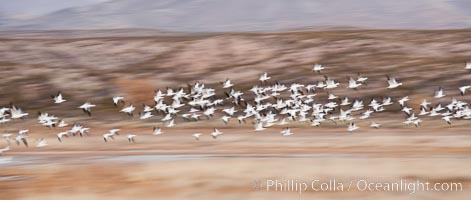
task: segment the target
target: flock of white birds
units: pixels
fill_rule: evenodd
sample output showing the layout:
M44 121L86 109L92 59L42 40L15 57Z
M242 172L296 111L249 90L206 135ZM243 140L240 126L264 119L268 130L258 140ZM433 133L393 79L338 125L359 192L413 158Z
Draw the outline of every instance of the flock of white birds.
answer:
M248 91L237 91L229 78L221 84L226 97L217 98L215 89L207 87L202 83L197 82L186 89L182 88L178 89L167 88L165 92L157 89L153 98L154 106L144 105L138 119L144 120L155 117L161 116L160 120L168 128L175 126L177 117L181 117L187 121L195 121L213 118L216 112L222 112L221 120L227 124L232 118L237 119L239 123L246 123L247 119L252 119L255 126L255 131L261 131L273 126L279 126L284 127L280 133L284 136L289 136L293 134L288 125L294 121L308 123L312 126L318 126L325 121L330 121L336 124L340 122L346 126L347 131L351 132L361 128L353 121L370 119L371 115L382 112L395 103L391 97L381 97L379 101L373 97L367 105L361 100L350 101L348 97L340 98L329 91L340 86L339 83L324 75L325 80L314 84L305 85L296 83L288 85L282 84L277 81L270 81L271 77L265 72L259 77L260 85L255 85ZM447 105L439 103L433 106L427 99L423 99L418 112L407 105L410 97L406 96L395 101L406 115L404 124L419 126L424 116L440 118L450 125L453 119L460 120L471 119L471 110L467 102L460 101L453 97ZM12 103L11 107L0 108L0 125L14 120L23 119L30 115ZM19 145L23 144L28 147L28 129L20 129L15 136L10 133L5 133L1 136L8 144L7 148L0 149L0 153L10 150L10 144L13 140ZM37 117L39 124L48 127L66 128L70 125L62 119L42 111ZM70 129L56 134L58 140L62 142L66 137L89 134L91 129L74 122ZM118 108L120 112L133 117L137 107L131 104L126 106L125 98L121 96L116 96L111 99L114 106ZM349 77L347 88L356 90L367 85L368 77L358 74L358 78ZM90 116L97 105L90 102L86 102L77 107ZM387 89L391 90L404 85L393 77L387 76ZM119 135L120 129L113 129L102 135L105 142L111 141ZM54 104L62 104L68 102L60 91L57 95L52 95ZM327 100L322 102L315 100L319 91L327 91L328 95ZM433 95L436 100L446 97L445 91L440 87ZM215 139L224 134L215 127L210 135ZM312 71L319 73L325 69L323 65L317 64L313 66ZM154 127L150 134L159 135L164 133L160 127ZM468 91L471 85L466 85L458 88L462 96ZM47 146L47 142L42 138L35 142L36 147ZM130 143L134 143L137 136L133 134L128 134L127 138ZM370 120L370 128L380 128L381 124ZM199 140L203 133L193 133L192 137ZM471 62L465 64L465 70L471 70ZM245 93L251 94L249 98ZM360 117L354 117L357 113Z

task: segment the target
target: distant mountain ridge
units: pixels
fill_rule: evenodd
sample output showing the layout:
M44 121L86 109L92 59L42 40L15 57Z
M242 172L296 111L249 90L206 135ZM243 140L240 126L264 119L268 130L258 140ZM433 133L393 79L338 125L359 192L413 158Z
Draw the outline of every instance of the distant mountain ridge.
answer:
M389 1L365 0L360 1L340 0L333 1L325 0L314 1L308 0L241 0L235 1L203 0L113 0L107 2L81 7L76 7L59 10L33 19L25 20L13 20L0 23L0 30L53 30L143 28L182 32L218 32L271 31L304 28L329 27L351 27L385 29L442 29L471 28L471 2L464 0L445 1L441 0L405 0Z

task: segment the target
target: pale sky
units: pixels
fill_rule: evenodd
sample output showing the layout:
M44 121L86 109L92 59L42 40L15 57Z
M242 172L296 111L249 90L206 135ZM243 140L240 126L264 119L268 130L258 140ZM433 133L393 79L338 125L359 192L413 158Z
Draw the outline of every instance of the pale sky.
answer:
M84 6L97 3L104 2L110 0L0 0L0 12L3 16L7 16L12 18L21 19L25 19L42 15L55 11L62 9L71 7Z

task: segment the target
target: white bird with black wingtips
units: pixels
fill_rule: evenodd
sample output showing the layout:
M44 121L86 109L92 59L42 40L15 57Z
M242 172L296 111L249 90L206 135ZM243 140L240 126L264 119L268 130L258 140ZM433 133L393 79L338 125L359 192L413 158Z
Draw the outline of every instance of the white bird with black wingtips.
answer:
M123 103L124 105L124 97L120 96L114 96L113 99L113 103L115 107L120 103Z
M471 62L466 62L465 67L465 69L470 70L471 70Z
M372 128L376 128L376 129L380 128L381 124L375 123L376 122L371 122L370 127Z
M28 113L26 113L22 111L22 109L12 104L12 108L10 110L11 115L11 119L22 119L30 114Z
M396 88L402 85L403 83L397 81L395 78L387 76L388 82L388 87L386 88L391 89Z
M64 99L62 93L59 91L57 95L55 96L52 95L51 97L53 98L55 104L60 104L67 101L67 100Z
M464 96L467 90L471 88L471 85L466 85L468 86L463 86L459 87L460 94L463 96Z
M2 138L8 143L9 146L10 144L10 142L12 135L13 134L9 133L5 132L7 133L2 134Z
M172 127L176 125L174 121L174 119L173 119L169 121L166 125L167 128Z
M27 136L21 135L19 135L15 138L17 145L21 145L19 144L22 143L27 147L28 147Z
M163 132L160 127L154 127L153 129L153 133L151 134L156 135L161 135Z
M133 116L133 111L136 109L132 104L130 105L126 107L125 107L118 112L121 112L125 113L129 116Z
M63 132L57 133L56 136L59 142L62 142L63 141L63 137L68 137L68 136L70 132L69 131L65 131Z
M37 147L43 147L48 146L48 144L44 138L42 138L38 140L35 145Z
M444 91L442 87L440 87L438 91L435 92L434 97L434 98L438 98L436 99L440 98L445 97Z
M288 128L283 129L280 133L283 135L281 136L289 136L294 134L292 133L290 128L286 127Z
M105 142L107 142L111 139L115 140L114 139L114 134L110 133L105 133L104 135L103 133L103 138Z
M143 112L145 113L141 113L139 117L141 120L148 119L154 116L151 112Z
M351 77L349 77L349 81L348 88L352 89L356 89L363 84L361 83L360 83L355 80Z
M199 140L201 135L203 134L199 133L195 133L191 135L193 136L192 137L196 139L194 140Z
M350 132L354 131L360 128L355 124L356 123L350 122L347 130Z
M312 69L312 71L319 73L322 72L320 71L326 69L320 64L315 64Z
M225 79L227 80L222 83L224 89L229 88L234 86L234 84L232 84L230 79Z
M132 134L128 134L127 137L129 142L131 143L135 143L135 139L136 135Z
M7 146L7 147L0 149L0 155L7 151L11 150L10 146Z
M81 109L90 116L91 116L91 108L96 107L96 105L89 102L85 102L85 103L78 107L79 108Z
M260 76L259 80L263 83L264 83L270 79L272 78L268 76L267 72L265 72Z
M218 139L216 138L223 134L224 133L220 132L217 128L214 128L212 134L211 132L211 137L212 135L213 139Z

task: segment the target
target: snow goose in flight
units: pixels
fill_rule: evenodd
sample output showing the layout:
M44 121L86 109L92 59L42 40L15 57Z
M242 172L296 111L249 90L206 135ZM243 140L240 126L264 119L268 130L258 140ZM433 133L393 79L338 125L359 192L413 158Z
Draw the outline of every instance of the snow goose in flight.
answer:
M413 121L419 119L418 116L417 118L413 112L406 120L409 121Z
M326 85L325 89L333 89L338 87L339 85L339 83L335 82L335 80L328 78L330 77L324 76L326 80L325 81Z
M319 81L316 86L317 88L322 89L323 89L327 86L325 82L323 81Z
M446 121L450 126L451 124L451 120L452 116L445 116L441 118Z
M103 133L103 138L105 142L107 142L111 139L114 140L114 134L110 133L105 133L104 135Z
M8 144L9 146L10 144L10 142L12 134L10 133L4 133L3 135L2 133L2 137Z
M133 111L136 109L132 104L130 105L126 107L125 107L118 112L121 112L126 113L127 115L132 117L133 115Z
M196 139L194 140L199 140L199 139L202 134L200 133L194 133L193 135L192 133L192 137Z
M351 77L349 77L349 81L348 88L351 89L356 89L363 84L361 83L360 83L355 80Z
M60 104L66 101L63 97L62 92L61 94L60 90L56 96L52 95L51 96L53 99L55 104Z
M223 134L223 133L218 130L219 129L214 128L213 133L212 131L211 136L214 138L212 139L217 139L217 137Z
M282 118L278 123L278 125L284 125L288 124L288 121L287 123L286 118Z
M294 134L292 133L290 128L288 127L284 129L280 132L282 135L283 136L289 136Z
M1 123L5 123L9 121L10 121L10 119L6 118L10 116L10 108L8 108L2 107L4 108L0 108L0 125Z
M152 112L154 109L155 108L148 105L144 104L143 105L143 111L146 112Z
M148 119L154 116L151 112L143 112L145 113L140 113L140 116L139 117L141 120Z
M243 123L246 123L246 120L244 120L248 117L244 115L239 115L237 118L237 119L240 125L243 121Z
M352 107L352 111L358 111L363 109L364 105L363 106L363 101L359 100L355 100L353 103Z
M306 88L306 90L308 93L315 92L316 85L312 84L308 84L305 88Z
M29 133L29 129L21 129L18 131L18 135L25 135Z
M114 135L119 135L119 131L122 129L112 129L107 132Z
M339 97L331 93L328 93L328 100L333 100L338 98Z
M371 114L375 111L373 111L370 109L369 109L362 113L362 116L360 116L360 119L365 119L370 118Z
M113 104L116 108L119 103L125 104L123 103L125 103L124 101L124 97L120 96L115 96L111 99L113 100Z
M172 127L176 125L174 121L174 119L171 119L166 125L167 129L168 128Z
M37 147L43 147L48 146L48 144L44 138L42 138L38 140L35 145Z
M64 121L64 120L60 120L57 125L57 127L65 127L69 125Z
M192 113L191 115L191 119L195 119L193 120L198 121L200 116L202 115L196 113Z
M230 116L225 115L221 117L221 119L225 124L229 124L228 123L231 118Z
M56 136L59 142L62 142L63 138L64 137L68 137L68 133L69 135L70 131L65 131L63 132L57 133Z
M83 135L87 133L88 135L90 128L87 128L83 127L79 130L79 134L82 138L83 136Z
M443 108L441 104L436 105L433 109L434 111L439 112L445 109L444 106Z
M387 75L388 83L388 87L386 88L391 89L396 88L402 85L402 83L398 82L397 81L395 78L388 76Z
M11 119L21 119L19 118L23 119L24 117L29 115L29 113L26 113L21 110L21 109L16 106L12 104L12 108L10 110Z
M216 110L214 107L211 107L207 109L202 113L209 119L211 117L212 117Z
M376 128L376 129L380 128L381 124L375 123L376 122L371 122L370 127L372 128Z
M107 142L111 139L114 140L114 136L116 135L120 135L119 134L120 129L112 129L108 131L108 133L103 134L103 138L105 142Z
M267 72L265 72L260 76L259 80L263 83L264 83L270 79L272 78L268 76Z
M82 125L74 123L72 127L69 131L74 137L83 127Z
M128 134L127 137L129 142L131 143L135 143L135 139L133 139L137 136L133 134Z
M223 112L230 116L232 116L237 112L234 107L234 106L229 109L223 109Z
M357 81L358 82L366 85L367 83L368 77L364 76L361 75L359 71L357 74L358 74Z
M466 62L465 67L465 69L470 70L471 70L471 62Z
M442 87L440 87L438 91L435 92L434 97L434 98L438 98L436 99L440 98L445 97L444 91Z
M19 135L15 138L17 145L21 145L19 144L22 143L27 147L28 147L28 143L26 138L28 137L23 135Z
M155 93L154 98L154 102L159 102L164 99L165 95L161 90L156 90Z
M0 117L0 124L3 124L8 122L9 120L10 122L10 119L5 117Z
M461 95L464 96L467 90L471 88L471 85L466 85L468 86L462 86L459 88L460 92Z
M402 108L404 109L400 110L404 112L409 116L410 116L413 109L405 106L405 107Z
M351 122L350 122L347 130L350 132L351 132L355 130L359 129L359 128L355 123Z
M404 97L399 100L398 101L398 102L402 108L403 107L405 106L405 102L409 101L410 100L408 96L407 96L405 97Z
M326 69L320 64L315 64L312 69L312 71L319 73L322 71L320 70Z
M220 83L222 84L224 89L229 88L235 85L233 84L232 84L230 79L226 79L226 81Z
M431 113L428 115L432 117L435 116L439 116L440 114L437 110L433 109L429 112Z
M412 123L416 126L414 127L418 127L422 121L421 119L415 119L417 120L413 120Z
M172 116L171 114L167 114L160 120L163 122L168 121L174 118Z
M428 113L424 107L421 107L421 110L419 114L418 113L419 116L428 115L429 113L429 111Z
M262 131L266 129L263 127L263 123L261 122L259 122L256 124L255 131Z
M91 116L91 108L96 107L96 105L92 104L89 102L85 102L85 103L78 107L79 108L81 109L90 116Z
M384 98L382 102L382 106L386 106L394 104L393 103L391 97L386 97L388 98Z
M432 103L429 102L425 99L423 99L423 100L420 105L421 105L422 108L428 109L428 106Z
M7 146L7 147L0 149L0 155L7 151L11 150L10 146Z
M151 134L155 135L159 135L163 133L163 132L160 127L153 127L153 133Z
M346 106L351 104L351 101L350 103L348 97L344 97L344 99L342 100L340 105L342 106Z

